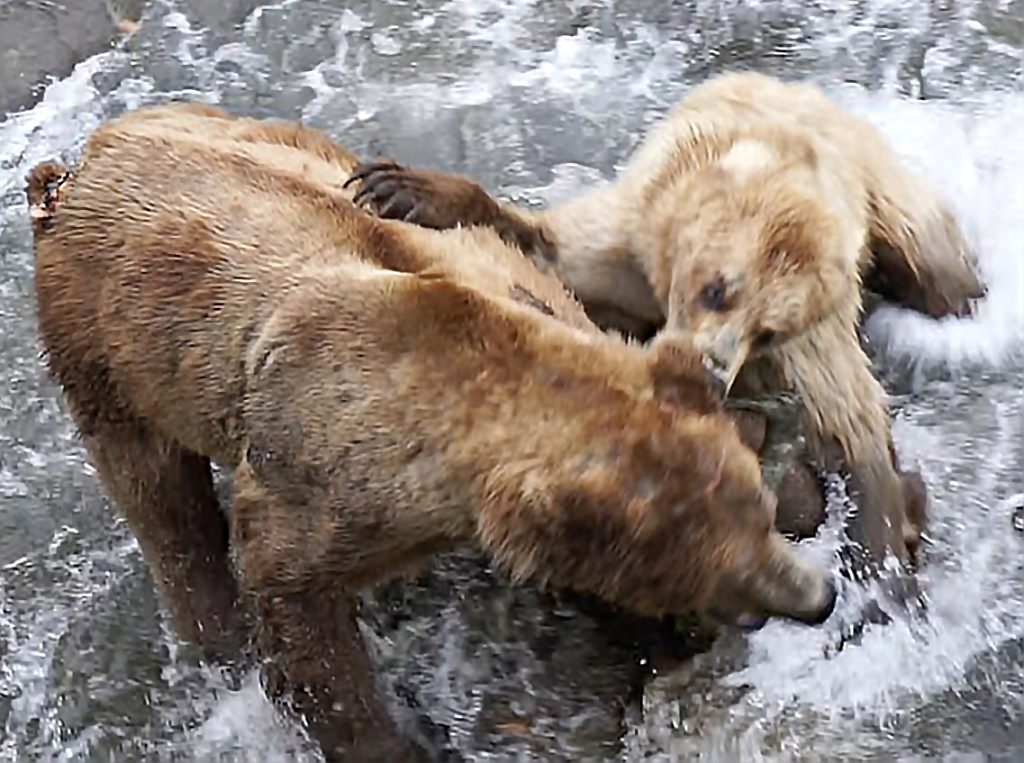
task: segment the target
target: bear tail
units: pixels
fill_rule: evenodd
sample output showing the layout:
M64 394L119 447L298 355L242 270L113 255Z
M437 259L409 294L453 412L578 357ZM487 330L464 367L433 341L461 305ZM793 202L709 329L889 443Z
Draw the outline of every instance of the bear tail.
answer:
M29 216L33 221L48 229L57 210L58 205L63 196L64 187L71 175L70 170L60 162L50 161L37 164L30 171L27 177L26 193L29 207Z

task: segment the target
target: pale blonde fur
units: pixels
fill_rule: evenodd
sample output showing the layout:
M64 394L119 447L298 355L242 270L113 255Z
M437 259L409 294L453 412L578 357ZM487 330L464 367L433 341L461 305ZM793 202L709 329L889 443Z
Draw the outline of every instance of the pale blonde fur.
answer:
M803 393L814 430L823 437L838 437L848 455L858 460L881 452L889 441L884 391L870 373L870 362L860 348L856 328L861 316L861 277L873 263L872 240L883 237L898 247L911 273L925 275L955 292L978 291L972 256L945 205L922 181L905 170L877 130L828 99L815 85L784 83L760 74L725 74L691 90L645 138L614 184L541 212L512 211L543 227L558 249L560 275L586 304L592 300L612 305L671 330L695 332L671 302L674 278L693 271L678 269L681 254L672 238L682 216L700 216L702 209L687 209L681 189L719 167L737 184L755 184L785 175L791 187L820 200L837 228L831 246L815 251L812 278L824 281L813 293L819 300L799 334L770 351L790 382ZM800 172L790 172L786 164L801 163ZM637 285L638 275L649 283L649 291ZM762 253L750 251L750 264Z

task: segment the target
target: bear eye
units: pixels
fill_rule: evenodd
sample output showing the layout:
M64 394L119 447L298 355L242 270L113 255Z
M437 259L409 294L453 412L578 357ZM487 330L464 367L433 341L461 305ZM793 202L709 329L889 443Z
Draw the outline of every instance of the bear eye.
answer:
M699 300L704 308L717 312L723 312L726 308L726 293L724 284L720 279L704 285L699 294Z
M753 345L755 349L764 349L773 343L777 336L777 332L769 329L765 329L758 332L753 339Z

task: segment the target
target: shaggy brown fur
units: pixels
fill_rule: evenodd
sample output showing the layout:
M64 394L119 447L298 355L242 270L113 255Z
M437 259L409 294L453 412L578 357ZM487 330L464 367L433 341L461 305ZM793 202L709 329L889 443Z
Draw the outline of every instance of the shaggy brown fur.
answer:
M775 497L761 483L758 465L704 382L698 355L674 343L640 348L599 332L556 278L543 275L489 229L439 232L369 216L354 207L340 187L355 165L353 157L312 129L233 118L206 106L176 105L141 110L97 128L72 179L58 183L63 167L40 164L29 177L29 203L34 212L39 327L50 364L109 493L127 515L182 632L215 647L227 642L236 607L224 526L210 484L209 459L235 470L230 535L243 589L254 599L259 648L270 658L264 676L272 693L291 695L331 759L400 761L411 755L401 737L388 729L355 622L351 596L359 589L409 570L437 552L474 540L515 576L596 595L647 616L698 610L738 624L777 614L816 624L831 612L835 591L824 575L804 565L772 527Z
M903 514L900 482L888 456L890 439L884 394L858 341L862 283L894 301L936 317L969 312L971 300L982 296L973 258L952 215L923 183L903 170L876 129L843 110L809 84L786 84L758 74L727 74L693 89L647 137L614 184L542 212L532 213L497 204L473 183L440 173L405 169L390 163L362 166L352 177L361 183L356 199L387 217L400 217L436 229L462 224L487 224L546 266L550 262L600 324L643 336L661 327L662 336L689 336L727 389L750 358L765 357L804 398L810 432L819 455L834 441L841 446L863 505L852 531L877 561L890 549L903 559L920 532Z

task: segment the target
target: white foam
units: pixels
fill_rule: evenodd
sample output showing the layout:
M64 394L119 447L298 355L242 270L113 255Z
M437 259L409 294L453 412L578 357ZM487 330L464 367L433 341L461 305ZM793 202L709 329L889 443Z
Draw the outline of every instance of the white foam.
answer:
M508 80L515 87L543 87L563 97L572 97L593 87L594 83L607 81L613 77L618 67L616 47L613 41L594 41L586 30L579 30L573 35L565 35L558 38L552 50L540 56L533 67L521 73L515 74Z
M107 598L122 584L129 569L139 564L139 549L134 539L109 547L82 549L78 530L65 525L53 534L47 548L5 567L0 582L0 635L3 639L3 658L0 683L5 695L13 697L4 735L0 735L0 758L18 760L19 743L34 723L40 726L33 732L45 738L60 739L60 723L50 698L51 677L61 640L77 619L87 616L92 603ZM26 618L26 602L16 599L7 588L18 577L54 583L54 590L42 590L30 614Z
M79 62L67 78L55 82L48 86L41 101L30 110L10 116L0 124L0 157L16 158L18 167L25 171L37 162L53 158L53 152L65 150L77 144L85 134L99 124L101 117L96 90L92 83L93 76L124 58L124 54L118 51L110 51ZM3 171L0 175L0 196L22 185L24 177L15 172Z
M886 305L869 318L867 329L870 337L883 348L889 358L930 367L941 366L954 369L980 364L997 368L1018 363L1024 344L1024 182L1024 141L1015 138L1024 119L1024 96L1018 93L985 95L968 104L917 102L885 97L857 97L851 105L881 128L902 157L940 190L961 220L979 256L981 273L990 292L971 318L932 320L910 311Z
M1012 530L1011 500L1000 500L1008 486L1020 488L1020 444L1024 439L1024 408L1019 391L1004 386L987 402L956 408L956 421L978 419L940 435L934 430L936 415L920 404L894 426L894 436L904 462L921 465L932 496L927 561L919 575L929 604L925 619L910 619L893 609L893 623L868 627L859 641L834 650L842 623L855 618L870 591L846 585L834 617L822 628L808 628L774 621L752 636L718 642L708 660L699 660L695 674L714 686L697 707L679 698L680 729L703 728L702 736L676 735L664 744L675 753L725 763L741 753L743 761L819 761L812 751L826 748L839 760L863 760L875 745L890 751L904 748L888 731L909 715L928 712L930 705L949 692L967 691L987 680L987 691L1013 707L1021 705L1013 671L983 677L971 672L978 658L1024 637L1024 537ZM802 544L802 551L819 563L833 559L841 537L839 516L845 511L841 494L830 499L830 520L816 538Z
M208 714L198 727L189 733L183 745L195 760L232 760L245 761L257 759L269 763L291 763L298 760L314 760L319 758L300 726L285 720L268 700L260 687L258 674L252 671L238 690L221 689L207 709ZM216 682L216 677L210 677L211 682Z

